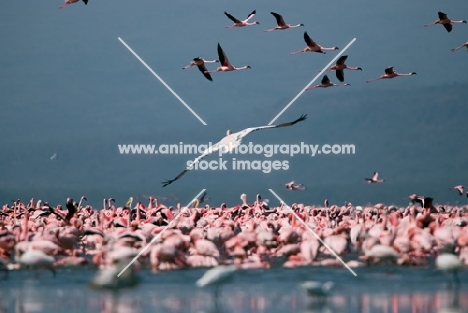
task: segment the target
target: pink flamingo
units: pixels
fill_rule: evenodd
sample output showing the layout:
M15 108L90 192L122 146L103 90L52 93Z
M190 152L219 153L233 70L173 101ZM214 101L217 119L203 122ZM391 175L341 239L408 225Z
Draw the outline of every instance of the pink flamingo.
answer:
M240 20L239 20L230 14L226 12L223 13L228 17L228 18L234 22L234 25L230 26L226 26L226 28L242 27L249 26L257 25L261 24L259 22L255 22L249 23L248 21L253 18L256 13L256 10L255 10L251 12L246 19L242 21Z
M464 20L459 20L459 21L448 18L447 14L444 13L439 11L438 13L439 19L429 24L425 24L424 27L440 24L442 24L448 32L451 32L452 30L452 23L468 23Z
M310 90L318 88L324 88L336 86L352 86L349 84L345 84L341 85L330 82L330 81L327 75L323 75L325 76L322 78L321 84L319 84L315 86L307 88L306 90Z
M385 69L385 74L384 74L377 78L372 80L367 80L366 83L370 83L381 79L389 79L394 78L400 76L410 76L418 74L416 72L412 72L405 74L398 73L394 71L393 66L392 66Z
M344 55L340 57L334 66L330 67L327 71L336 71L336 76L339 81L342 82L344 81L344 69L354 70L358 70L362 71L362 68L360 67L350 67L345 64L345 62L347 59L349 57Z
M79 2L81 0L65 0L65 4L59 7L59 9L65 8L66 7L71 4ZM85 4L86 5L88 4L88 0L82 0Z
M384 180L379 180L378 178L378 174L379 176L378 172L374 172L373 177L371 178L365 178L365 180L369 183L380 183L386 181Z
M277 24L277 26L273 28L265 30L263 31L265 32L269 32L277 30L282 30L292 28L302 27L305 25L301 23L296 25L288 24L285 23L283 18L282 15L279 14L274 12L269 12L276 18Z
M247 65L242 67L234 67L229 61L225 53L221 47L219 43L218 42L218 47L217 47L219 59L221 64L216 70L210 71L204 71L204 75L213 72L223 72L239 70L250 69L251 67Z
M293 181L290 182L286 184L285 183L286 189L293 190L304 190L307 188L302 184L297 184Z
M218 63L219 61L220 60L215 60L209 61L202 59L204 58L196 57L190 63L182 68L182 69L186 69L196 65L198 68L204 75L208 80L212 81L211 75L208 73L206 73L207 71L205 64L206 63Z
M328 50L339 50L339 48L338 47L326 48L318 44L311 39L307 33L308 32L304 32L304 39L307 45L307 47L299 51L289 53L292 55L304 52L316 52L325 54L326 52L323 51Z
M452 49L452 52L454 52L464 47L465 47L467 48L467 52L468 50L468 42L465 42L465 43L457 47Z

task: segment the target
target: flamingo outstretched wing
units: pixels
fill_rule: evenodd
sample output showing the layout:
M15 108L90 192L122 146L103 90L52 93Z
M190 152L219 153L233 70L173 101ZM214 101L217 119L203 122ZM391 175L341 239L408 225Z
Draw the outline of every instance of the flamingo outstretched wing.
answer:
M220 146L220 142L219 142L215 144L206 149L205 149L204 153L199 156L195 159L194 160L191 165L184 170L173 179L162 182L163 186L161 187L165 187L170 184L179 179L189 171L193 169L196 164L197 164L203 159L209 155L219 150Z
M231 20L235 23L240 23L242 22L230 14L225 11L224 14Z
M240 140L247 135L252 132L264 129L274 128L287 127L291 126L301 121L303 121L307 118L307 114L304 114L299 118L294 121L280 124L276 125L271 125L255 127L247 128L232 135L235 135L236 139Z
M279 26L285 26L286 24L283 19L283 18L280 14L273 12L270 13L276 18L277 24Z

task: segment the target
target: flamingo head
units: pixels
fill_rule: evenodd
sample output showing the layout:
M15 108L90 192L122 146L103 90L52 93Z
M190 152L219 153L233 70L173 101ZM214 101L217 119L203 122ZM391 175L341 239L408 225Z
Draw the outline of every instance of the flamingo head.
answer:
M227 137L228 136L232 134L232 131L231 130L227 130L226 135L227 133Z
M359 67L356 69L362 71L362 69L363 68Z
M339 50L339 47L334 47L333 50Z
M257 21L253 24L259 25L261 24ZM465 23L466 23L466 22L465 21Z
M247 65L246 68L251 69L251 66Z
M302 23L300 24L298 25L302 27L306 26Z
M414 72L409 73L412 75L416 75L418 73Z

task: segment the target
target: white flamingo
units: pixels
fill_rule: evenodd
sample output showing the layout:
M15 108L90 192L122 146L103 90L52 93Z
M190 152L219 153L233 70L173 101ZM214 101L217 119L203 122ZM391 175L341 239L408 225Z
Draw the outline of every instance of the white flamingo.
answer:
M132 266L131 266L119 276L118 275L127 265L130 261L130 259L118 259L110 266L100 270L90 282L89 281L89 286L93 288L99 289L120 290L118 289L129 288L138 285L138 279L134 271Z
M442 24L447 31L447 32L451 32L452 30L452 23L468 23L464 20L453 20L449 18L448 18L447 14L444 13L439 11L438 14L439 19L429 24L425 24L424 27L440 24Z
M303 115L294 121L276 125L271 125L255 127L247 128L233 134L229 129L226 136L218 142L205 150L202 155L198 156L192 163L189 167L188 167L172 180L168 180L162 183L164 188L165 187L170 184L179 179L186 173L191 170L203 159L209 155L215 152L220 150L224 153L231 152L235 150L242 143L242 139L249 134L255 131L266 129L285 127L291 126L306 119L308 115Z
M453 189L457 190L460 196L462 196L464 191L464 187L463 185L460 185L450 188Z
M438 269L445 272L446 273L452 273L453 275L453 280L455 284L456 287L458 287L460 283L458 276L458 271L463 268L463 261L459 259L456 255L445 253L444 254L440 254L436 259L436 265L437 269ZM450 281L449 286L452 285Z
M214 290L215 300L219 297L218 296L220 286L229 282L234 278L234 276L238 269L237 265L230 265L228 266L220 266L214 267L204 273L204 274L201 278L197 280L196 285L199 287L204 287L213 286Z
M226 26L226 28L242 27L249 26L257 25L261 24L259 22L255 22L249 23L248 21L254 17L256 13L256 10L255 10L251 12L246 19L242 21L236 18L230 14L226 12L223 13L228 17L228 18L234 22L234 24L230 26Z
M301 50L294 52L289 53L292 55L304 52L316 52L325 54L326 52L323 51L328 50L339 50L339 48L337 47L327 48L320 45L313 41L310 37L307 32L304 32L304 39L307 45L307 47Z
M28 267L32 269L38 269L45 268L51 270L54 276L56 275L55 269L52 267L55 261L54 257L50 256L39 250L31 249L31 245L30 248L23 254L17 258L17 261L20 265Z
M334 283L329 281L330 282L322 283L314 281L308 281L303 283L302 282L301 287L306 291L309 296L316 297L324 297L328 295L332 290L334 287Z
M252 68L248 65L241 67L234 67L229 61L226 55L221 47L219 43L217 49L219 58L221 65L216 70L210 71L205 70L203 74L207 74L213 72L226 72L228 71L243 70Z
M282 15L279 14L274 12L269 12L275 17L277 24L277 26L273 28L269 29L263 31L265 32L269 32L277 30L283 30L291 28L303 27L305 25L303 24L295 24L297 25L287 24L285 23L283 18Z

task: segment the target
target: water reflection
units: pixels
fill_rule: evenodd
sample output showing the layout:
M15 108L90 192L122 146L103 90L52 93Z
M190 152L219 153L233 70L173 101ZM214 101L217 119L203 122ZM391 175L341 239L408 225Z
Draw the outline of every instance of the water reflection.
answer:
M390 277L385 281L375 279L375 275L371 273L365 277L360 276L359 280L350 280L345 276L340 283L340 274L334 277L339 287L337 291L324 300L311 299L300 287L297 278L272 279L273 277L263 277L263 284L259 276L246 276L232 284L225 285L217 300L213 299L211 290L197 288L194 283L201 273L190 273L145 276L143 284L135 288L114 293L89 289L86 283L94 273L70 273L70 277L63 275L57 279L49 278L42 280L32 279L25 273L0 284L0 312L17 313L45 312L52 313L96 312L107 313L144 313L148 312L183 313L266 313L281 312L336 313L345 312L368 313L468 313L468 288L462 285L462 290L447 290L438 276L418 275L421 281L411 284L411 278L405 279L405 275ZM285 277L289 277L296 272L284 272Z

